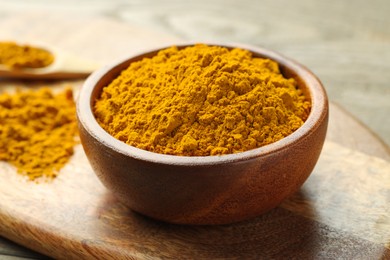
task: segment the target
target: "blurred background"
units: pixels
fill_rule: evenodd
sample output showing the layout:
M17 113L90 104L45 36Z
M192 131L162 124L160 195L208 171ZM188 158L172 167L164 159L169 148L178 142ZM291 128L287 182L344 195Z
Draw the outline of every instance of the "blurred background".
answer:
M21 0L0 0L0 22L13 16L36 12L68 15L70 21L78 17L101 16L186 40L199 41L237 42L262 46L275 50L304 64L317 74L327 89L330 100L339 104L379 135L390 146L390 2L386 0L361 0L349 1L331 0L327 1L313 0L200 0L193 1L126 0L58 0L54 1L46 0L25 1ZM44 20L45 14L39 17Z
M194 1L174 0L166 1L155 0L0 0L0 41L7 40L8 27L13 29L11 35L32 37L38 32L39 36L44 36L50 27L50 34L42 40L62 40L59 47L76 50L74 43L93 35L103 35L101 41L93 43L95 49L101 47L100 59L106 61L122 54L108 44L126 46L129 42L114 43L107 28L118 28L119 23L152 32L144 38L167 38L166 42L173 40L222 42L229 43L235 42L260 46L275 50L303 64L312 70L324 84L331 101L340 105L351 114L366 125L390 147L390 0L384 0L247 0L198 0ZM28 251L0 237L1 259L11 259L44 258L41 255ZM116 22L115 26L101 28L100 18ZM56 31L56 27L59 20L68 22ZM76 27L80 21L88 25L78 31ZM81 54L87 57L90 53L88 48L84 48ZM20 23L20 17L27 17L27 22ZM90 18L98 23L88 24ZM9 84L6 80L0 79L0 83ZM122 27L120 31L133 32ZM76 32L69 34L74 27ZM73 41L70 37L79 37ZM18 258L12 255L23 256Z

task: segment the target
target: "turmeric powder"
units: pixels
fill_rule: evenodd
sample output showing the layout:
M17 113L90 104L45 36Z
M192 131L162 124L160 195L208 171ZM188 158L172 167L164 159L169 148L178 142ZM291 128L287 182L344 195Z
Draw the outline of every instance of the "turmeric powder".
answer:
M281 74L277 63L271 60L254 57L250 51L237 48L230 50L224 47L197 44L180 50L174 46L161 51L153 57L134 62L109 84L105 86L94 104L94 113L99 125L114 137L132 146L158 153L188 156L204 156L236 153L263 146L277 141L297 130L308 117L311 105L293 78L287 79Z
M13 94L4 93L0 95L0 159L9 162L17 168L19 173L26 175L29 179L34 180L41 177L50 179L56 176L58 172L66 163L73 153L73 147L76 142L77 126L75 112L75 106L71 89L67 89L59 94L53 94L51 90L47 88L43 88L36 91L18 91Z
M54 55L48 51L43 49L27 45L19 45L13 42L0 42L0 63L12 69L31 68L40 68L45 67L53 63L54 59Z

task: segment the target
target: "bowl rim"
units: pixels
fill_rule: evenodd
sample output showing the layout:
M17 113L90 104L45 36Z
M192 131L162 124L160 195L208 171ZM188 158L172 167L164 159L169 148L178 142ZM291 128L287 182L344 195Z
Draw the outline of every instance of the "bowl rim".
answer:
M256 46L237 43L231 44L203 42L191 42L172 45L167 45L149 50L139 52L97 70L90 75L84 83L77 98L76 105L77 118L81 126L97 141L103 145L117 152L134 159L161 164L180 165L186 166L193 165L203 166L242 161L268 155L282 151L304 139L312 133L319 127L319 123L325 120L328 116L328 98L325 90L320 80L309 69L295 61L280 54L272 50ZM311 110L308 117L302 126L289 135L273 143L246 151L232 154L203 156L183 156L162 154L149 151L138 148L125 143L117 139L104 130L97 122L92 111L93 100L91 100L96 85L112 70L116 69L130 60L173 46L180 48L196 45L194 44L202 44L232 48L239 48L248 50L258 55L275 61L283 67L286 67L304 82L309 93L311 104Z

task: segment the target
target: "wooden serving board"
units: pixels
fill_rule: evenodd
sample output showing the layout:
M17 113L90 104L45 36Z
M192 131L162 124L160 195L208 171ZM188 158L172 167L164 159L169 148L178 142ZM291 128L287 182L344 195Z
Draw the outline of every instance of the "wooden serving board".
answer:
M321 157L311 176L299 191L277 208L257 218L234 224L217 226L183 226L164 223L150 219L131 211L116 200L102 185L94 174L80 145L75 148L75 154L56 179L49 183L37 183L26 181L8 163L0 162L0 235L53 258L74 259L132 259L179 258L184 259L229 258L233 259L254 258L281 259L285 258L308 259L318 258L371 259L390 259L390 162L388 149L363 127L336 105L331 104L329 132ZM97 18L74 21L58 16L48 16L48 21L36 24L27 34L19 34L20 23L34 20L34 14L27 16L10 18L0 23L0 38L22 39L37 37L41 40L103 63L157 44L169 44L179 42L172 37L154 34L118 23ZM83 81L67 82L24 82L0 81L0 90L11 89L18 85L26 87L37 87L49 84L55 88L71 83L78 89ZM47 31L47 24L59 30L65 39L52 31ZM106 31L110 31L110 39L104 38Z

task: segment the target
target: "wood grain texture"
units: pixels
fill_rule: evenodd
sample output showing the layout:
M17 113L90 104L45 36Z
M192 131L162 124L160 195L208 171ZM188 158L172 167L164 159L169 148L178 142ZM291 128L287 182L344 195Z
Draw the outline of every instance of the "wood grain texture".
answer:
M38 184L24 181L7 165L1 164L0 230L3 235L23 245L56 258L79 259L120 257L124 259L164 257L171 258L184 257L217 258L282 257L293 256L298 258L323 257L332 258L337 257L353 259L377 259L389 253L388 247L390 223L388 190L390 165L387 161L356 152L331 142L327 142L318 165L309 179L299 193L286 201L278 208L257 218L231 225L217 226L184 226L167 224L144 217L133 212L121 204L102 186L93 173L79 145L76 149L76 153L72 160L63 170L59 177L51 183Z
M11 259L49 259L49 257L43 255L15 243L3 237L0 237L0 259L7 259L8 256L10 260Z
M258 1L248 0L236 1L200 0L183 3L176 1L165 1L161 5L151 0L144 2L134 2L123 4L120 9L112 10L112 15L129 23L148 27L164 32L173 33L184 39L197 40L241 42L263 46L280 52L306 65L316 73L327 87L330 99L341 104L356 117L378 133L390 146L390 119L387 115L390 111L390 90L389 86L390 52L390 3L385 0L374 0L370 1L358 0L353 2L333 0L328 1L314 0L299 0L295 1L283 0L266 0Z
M171 247L170 243L177 244L183 244L187 247L194 247L194 243L199 243L204 251L211 250L209 254L202 252L191 252L206 257L214 257L221 256L221 252L225 251L234 256L231 252L242 253L241 257L250 256L250 252L259 253L254 248L265 251L261 253L264 257L271 255L282 258L288 253L281 252L276 249L271 250L270 246L280 243L283 250L288 247L291 255L310 258L315 255L324 258L332 255L336 255L346 248L350 251L355 251L356 255L344 253L343 256L363 259L367 256L379 259L381 254L389 254L380 243L371 242L355 234L350 234L348 230L354 230L355 222L351 222L352 227L348 226L345 232L314 220L313 210L307 209L307 205L302 202L307 201L306 194L312 192L304 186L303 191L295 195L293 200L289 200L281 207L261 217L259 223L251 221L234 225L228 233L220 231L221 227L214 227L209 230L204 227L198 228L170 225L166 225L143 217L130 211L118 202L108 192L107 194L91 173L91 180L86 177L80 178L80 172L66 173L71 180L76 180L68 174L77 175L77 185L81 184L85 179L96 183L96 188L83 184L74 195L64 194L54 186L50 191L65 197L69 196L68 202L75 198L74 204L79 204L79 199L88 200L84 193L80 195L80 190L87 192L90 188L92 194L103 194L99 202L89 205L82 205L74 206L68 205L63 212L57 212L63 220L56 223L64 226L60 229L68 229L71 223L79 229L84 229L86 222L85 215L96 219L88 225L90 230L96 229L89 237L81 233L78 238L85 244L96 249L99 245L104 245L104 241L94 241L94 236L102 237L103 234L111 234L111 243L115 243L112 239L118 231L122 235L117 238L121 240L120 246L126 244L123 233L127 239L134 239L143 234L149 234L140 243L147 241L149 246L153 246L153 241L164 248ZM370 136L370 132L355 121L336 106L331 103L331 110L328 137L333 136L333 141L338 139L337 133L349 134L351 138L346 140L352 140L365 136ZM356 147L364 152L369 151L379 156L387 154L381 143L376 142L375 136L371 136L373 142L368 145ZM26 244L25 238L20 236L24 232L18 231L13 240L37 250L49 239L45 236L37 236L43 240L39 243L30 242ZM36 253L31 255L28 251L20 251L6 246L1 253L11 255L37 257ZM31 202L24 202L23 205L35 205L37 201L45 203L54 195L49 193L46 198L30 198ZM47 208L44 212L53 211L62 207L58 202L55 208L47 204L39 204L35 210L40 211L40 207ZM64 246L72 243L52 238L52 243ZM28 187L21 187L23 193L33 194L37 192ZM56 257L65 258L69 256L63 252L57 252ZM219 234L212 243L207 239L215 234ZM372 224L362 221L364 225L356 226L363 229L368 225ZM25 199L18 197L12 199L11 203ZM346 119L356 123L355 125L345 124ZM314 245L309 248L302 252L302 246ZM323 215L325 210L321 205L317 205ZM27 236L31 236L31 232L37 232L33 229L28 231ZM288 232L282 240L278 240L287 230ZM228 241L234 236L238 236L237 240ZM254 246L246 244L253 239ZM197 241L194 237L198 234L202 234ZM154 252L156 257L163 256L158 252ZM364 158L377 160L377 158L368 156ZM47 185L36 189L46 190ZM349 146L353 147L356 143L351 141ZM12 170L9 177L13 175L18 178ZM331 201L337 200L341 198L333 197ZM226 241L220 242L227 235ZM351 152L350 148L342 150ZM80 212L83 212L79 217L75 218ZM359 255L365 251L367 255ZM0 218L3 222L2 211ZM252 238L251 235L260 233ZM344 140L342 134L339 139ZM104 232L98 235L99 230ZM362 155L362 153L354 152L356 154ZM33 215L39 217L43 214ZM371 163L366 166L371 168ZM288 236L293 239L288 241ZM147 256L142 254L137 257ZM336 133L331 129L337 129ZM26 209L20 209L23 213ZM378 222L384 222L385 218ZM255 229L255 225L261 225ZM316 243L311 242L315 238ZM86 166L87 172L90 167ZM321 218L327 219L326 215ZM79 158L79 154L74 157ZM166 233L161 233L161 229ZM92 243L95 247L88 244ZM39 250L43 253L48 252ZM2 199L3 193L0 193Z
M202 0L181 2L174 0L163 1L151 0L144 1L130 0L117 0L108 2L103 0L83 1L75 5L64 0L35 2L0 0L0 20L8 20L0 32L0 39L9 35L24 38L40 39L89 57L94 57L104 62L106 58L115 60L126 45L140 48L147 48L153 44L153 40L146 43L133 45L130 35L138 35L139 31L127 28L124 24L112 26L107 31L111 32L116 38L107 38L101 27L107 28L102 20L90 19L94 15L110 17L130 24L152 29L159 32L158 38L165 37L167 33L182 39L248 43L276 50L308 66L318 75L327 88L330 99L340 104L357 118L376 132L390 146L390 119L387 115L390 111L390 89L388 83L390 79L389 69L390 61L390 5L388 0L358 0L353 3L346 1L297 0L292 2L288 0L264 0L260 1L250 0L237 1L233 0ZM28 27L19 18L32 11L42 12L29 19ZM73 17L56 30L48 29L48 24L56 25L66 17ZM94 42L94 48L85 48L80 42L86 43L90 39L100 39ZM59 41L61 35L69 33L73 37L64 37ZM117 46L109 51L107 46ZM82 28L77 28L77 24L83 23ZM95 49L100 49L100 53L94 53Z
M127 259L180 258L264 258L283 259L287 258L310 259L316 258L325 259L339 258L350 259L390 259L389 215L389 181L390 163L384 159L389 158L388 148L369 131L338 106L331 103L328 138L319 162L312 175L300 191L276 209L257 218L232 225L216 226L184 226L167 224L143 217L122 205L102 186L93 173L80 146L76 147L76 154L57 179L51 183L37 184L25 181L6 163L0 162L0 234L22 245L53 257L62 259L119 258ZM0 24L0 35L12 35L18 38L38 37L88 58L110 63L112 57L118 58L123 50L129 54L157 43L153 34L99 18L95 20L75 19L75 23L63 23L60 16L48 17L46 22L36 21L36 26L26 30L26 20L31 21L31 16L15 16ZM61 87L69 83L79 87L82 82L25 82L0 80L0 88L3 92L6 87L13 89L17 86L34 87L45 85ZM115 44L107 39L94 45L87 45L94 33L100 34L96 29L102 27L118 35L120 40ZM148 44L132 43L128 40L138 33L143 40L149 38ZM47 21L59 30L56 35L47 33ZM24 257L28 254L12 251L0 248L3 252ZM167 43L176 39L163 36ZM70 35L65 39L61 38L63 34ZM78 23L84 26L71 27ZM32 259L38 256L31 254Z
M328 127L327 139L334 142L354 150L390 161L390 148L371 130L360 121L354 117L337 103L330 103L330 123Z
M77 106L80 139L93 170L105 186L130 208L147 216L177 224L229 224L257 216L277 206L287 197L296 192L311 173L320 155L327 131L329 109L327 95L319 80L307 69L269 50L251 46L242 46L252 52L253 56L272 59L278 63L281 71L287 77L294 77L303 92L310 96L311 108L310 115L303 126L292 134L276 143L242 153L231 154L227 156L189 157L163 155L132 148L104 132L96 121L91 105L98 98L103 88L119 75L121 71L135 61L156 55L156 50L132 57L125 61L100 70L87 80L80 91ZM192 45L184 45L177 48L185 48ZM234 47L224 46L231 49Z

